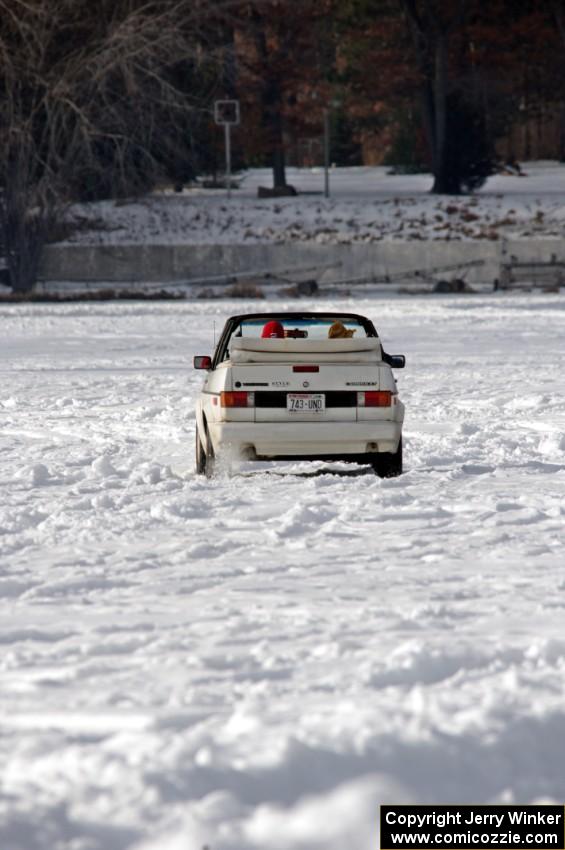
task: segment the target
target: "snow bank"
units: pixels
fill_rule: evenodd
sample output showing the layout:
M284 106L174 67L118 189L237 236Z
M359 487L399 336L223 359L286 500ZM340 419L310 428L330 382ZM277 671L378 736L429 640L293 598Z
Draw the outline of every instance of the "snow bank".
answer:
M433 179L428 175L390 176L384 168L354 168L334 169L331 174L331 198L323 198L323 172L319 169L289 169L288 181L304 194L291 198L257 200L258 185L270 185L272 178L267 170L251 170L230 201L222 191L187 189L180 195L164 191L131 203L105 202L74 207L71 216L78 227L68 241L73 244L124 244L224 245L305 243L319 245L376 243L381 241L438 240L482 240L488 242L503 239L563 239L565 223L565 165L557 163L544 162L526 164L527 177L494 176L473 196L452 197L429 195Z

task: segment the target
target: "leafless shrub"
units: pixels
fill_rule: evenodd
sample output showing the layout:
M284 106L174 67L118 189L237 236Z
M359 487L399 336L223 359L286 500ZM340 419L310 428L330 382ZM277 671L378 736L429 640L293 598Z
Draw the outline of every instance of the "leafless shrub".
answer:
M145 190L154 178L157 166L155 151L171 147L192 115L199 120L217 84L221 55L206 43L206 31L212 19L230 10L231 0L98 0L0 0L0 233L13 290L26 291L34 286L43 246L77 189L86 194L101 184L115 195ZM177 84L181 65L182 75L190 77L190 92Z

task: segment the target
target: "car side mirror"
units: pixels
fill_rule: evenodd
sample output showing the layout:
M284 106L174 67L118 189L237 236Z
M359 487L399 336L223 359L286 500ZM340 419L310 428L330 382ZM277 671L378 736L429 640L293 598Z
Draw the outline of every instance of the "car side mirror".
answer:
M401 369L405 368L406 360L405 355L390 355L390 359L389 364L392 368Z
M212 358L209 356L194 356L193 363L194 369L205 370L211 370L212 366Z

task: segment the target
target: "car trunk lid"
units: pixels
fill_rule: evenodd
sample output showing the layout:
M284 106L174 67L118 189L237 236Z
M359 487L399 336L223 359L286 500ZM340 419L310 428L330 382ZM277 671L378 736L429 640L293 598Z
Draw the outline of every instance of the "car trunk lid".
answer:
M379 365L373 364L316 364L271 363L236 365L231 369L232 389L254 392L255 422L280 421L355 421L357 417L358 391L380 390L381 381ZM296 367L307 365L315 366L315 370L304 371Z

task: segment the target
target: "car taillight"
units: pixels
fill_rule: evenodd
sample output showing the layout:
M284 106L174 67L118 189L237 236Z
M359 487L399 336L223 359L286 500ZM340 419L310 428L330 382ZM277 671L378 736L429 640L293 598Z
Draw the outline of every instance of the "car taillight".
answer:
M255 396L254 392L236 391L222 391L220 397L221 407L228 408L234 408L251 407L255 405Z
M308 372L319 373L319 365L294 365L293 368L293 372L298 373L303 373Z
M392 405L392 397L393 395L391 391L366 391L366 392L357 392L357 404L361 407L388 407Z

